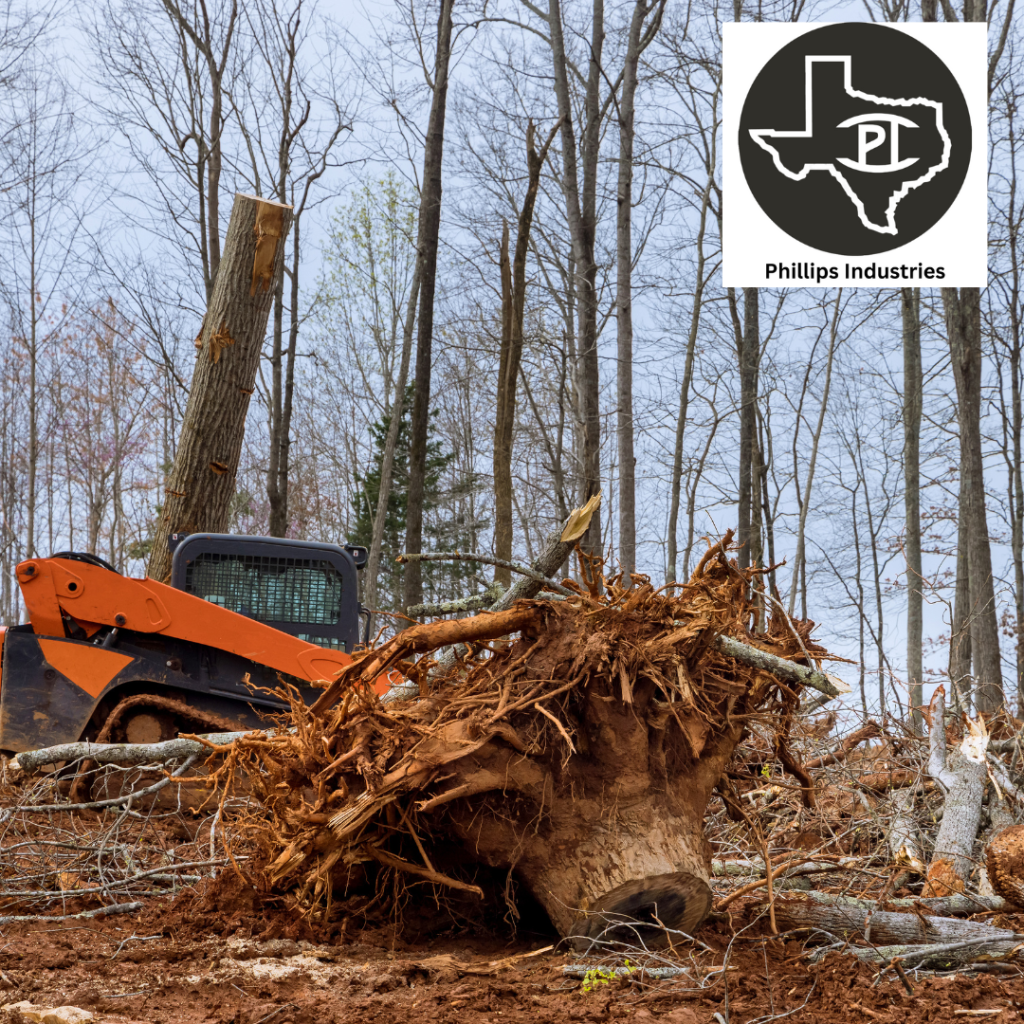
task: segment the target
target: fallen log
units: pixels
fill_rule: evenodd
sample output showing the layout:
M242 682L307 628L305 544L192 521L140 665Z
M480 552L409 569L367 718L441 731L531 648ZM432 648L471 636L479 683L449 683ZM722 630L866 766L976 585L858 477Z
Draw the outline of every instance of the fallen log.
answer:
M882 909L875 902L847 897L832 897L812 892L776 894L773 904L778 929L818 928L842 939L862 939L876 945L914 945L965 942L992 942L1024 938L1016 933L979 922L927 914L900 912ZM768 912L767 900L753 904L750 912L757 914Z
M8 772L32 774L45 766L87 758L99 765L115 764L127 766L163 763L205 753L213 745L225 745L246 736L247 732L205 734L194 739L182 737L151 744L73 742L21 753L7 763Z
M14 915L0 916L0 925L15 923L42 922L59 922L75 920L84 920L107 916L134 913L143 907L143 902L132 902L121 904L112 904L95 909L71 914L55 916L49 915Z
M842 951L844 955L851 955L862 962L879 966L891 966L898 962L904 969L954 969L976 964L980 961L987 963L1024 959L1024 935L1009 933L1008 937L950 943L915 945L860 946L844 945ZM829 947L812 953L811 962L818 962L833 949Z

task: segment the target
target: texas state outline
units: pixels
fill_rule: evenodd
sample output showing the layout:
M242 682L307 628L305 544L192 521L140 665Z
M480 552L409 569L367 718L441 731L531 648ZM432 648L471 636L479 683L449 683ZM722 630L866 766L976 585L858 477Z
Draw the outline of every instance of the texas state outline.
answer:
M770 154L777 169L785 176L796 181L804 180L812 170L823 170L833 174L855 206L861 223L868 229L883 234L896 235L895 212L900 201L912 190L928 182L949 165L951 139L942 121L943 103L922 97L899 99L878 96L854 89L852 85L852 55L805 55L805 125L803 130L750 129L749 134L758 145ZM931 166L923 176L906 182L890 197L886 212L887 222L885 226L877 225L868 217L863 202L843 173L834 163L808 163L798 172L790 171L785 165L778 150L765 140L769 138L813 138L813 64L819 62L841 63L844 67L843 84L847 95L884 106L897 107L929 106L935 109L936 127L944 144L940 164Z

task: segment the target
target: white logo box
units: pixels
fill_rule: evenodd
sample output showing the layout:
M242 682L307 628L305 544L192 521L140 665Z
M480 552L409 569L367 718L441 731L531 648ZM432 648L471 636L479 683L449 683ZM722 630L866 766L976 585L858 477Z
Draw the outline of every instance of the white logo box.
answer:
M739 139L741 115L748 92L765 65L788 43L829 23L728 23L724 24L723 81L723 286L728 287L985 287L987 283L987 161L988 157L987 28L984 24L903 24L884 27L912 36L939 57L957 81L966 102L972 126L971 158L964 181L955 200L938 222L908 244L870 255L843 255L809 245L791 236L766 214L751 191L741 165ZM879 139L886 126L850 124L851 152L836 155L836 170L842 171L841 163L853 167L875 149L877 157L892 153L893 138ZM757 143L763 150L772 146L772 135L798 135L802 132L758 132ZM864 69L852 71L858 88L865 92L870 73ZM830 169L811 164L808 174L827 174ZM828 53L824 60L841 63L844 53ZM778 170L792 180L799 178L776 162ZM892 116L909 112L894 101ZM856 202L852 191L844 185L849 202ZM893 134L901 129L891 123Z

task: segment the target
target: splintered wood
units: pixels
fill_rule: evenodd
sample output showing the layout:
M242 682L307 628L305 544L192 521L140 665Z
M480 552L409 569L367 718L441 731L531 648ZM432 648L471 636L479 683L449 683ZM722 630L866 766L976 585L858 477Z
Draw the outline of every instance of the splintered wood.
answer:
M293 695L285 732L255 735L232 744L215 780L224 784L243 772L263 810L246 825L256 851L245 871L264 890L285 895L316 920L340 892L403 893L432 903L438 896L483 895L489 879L514 877L532 893L562 934L602 895L632 880L683 872L707 884L712 866L702 826L706 805L739 739L755 718L764 724L784 762L797 768L786 738L802 685L731 657L716 642L724 635L793 663L828 656L810 637L813 623L771 619L764 634L754 634L755 608L750 597L760 571L742 570L726 555L730 534L706 553L689 583L658 591L642 577L633 589L600 577L600 565L581 558L582 586L566 579L571 598L521 601L507 611L415 626L379 647L359 654L310 708ZM418 698L384 705L371 692L374 679L393 670L418 684ZM459 642L470 652L450 668L438 670L437 652Z

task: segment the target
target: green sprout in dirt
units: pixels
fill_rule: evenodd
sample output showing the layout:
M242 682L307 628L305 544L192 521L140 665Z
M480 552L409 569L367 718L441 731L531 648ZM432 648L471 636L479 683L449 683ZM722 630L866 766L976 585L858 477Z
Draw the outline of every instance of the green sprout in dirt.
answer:
M597 990L601 986L606 986L617 977L627 976L638 969L627 959L622 967L616 968L604 968L598 967L587 970L584 976L582 984L582 992L589 993Z

